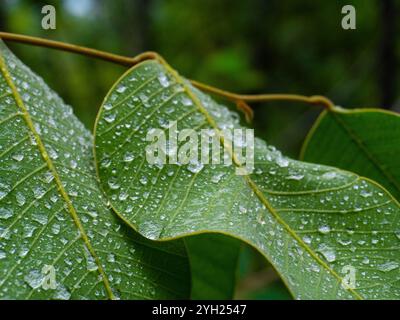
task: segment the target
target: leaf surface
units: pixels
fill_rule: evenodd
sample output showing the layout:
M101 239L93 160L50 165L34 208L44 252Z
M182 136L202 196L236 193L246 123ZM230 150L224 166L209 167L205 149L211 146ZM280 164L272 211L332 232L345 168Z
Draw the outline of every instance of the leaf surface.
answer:
M400 163L399 159L400 151L400 117L397 113L374 109L362 109L348 110L337 108L332 112L323 112L313 127L303 147L301 157L306 161L317 162L322 164L331 165L363 175L376 181L389 190L396 199L400 200Z
M192 279L191 299L200 300L228 300L233 299L235 291L240 251L242 244L239 240L219 234L201 234L185 238L185 241L190 262Z
M95 174L92 150L92 138L90 134L73 114L71 108L63 103L59 97L47 87L43 80L34 74L24 65L0 41L0 246L0 299L100 299L117 298L126 299L181 298L188 297L190 289L189 268L185 249L181 241L166 243L154 243L137 234L118 219L107 206L106 199L100 191Z
M255 140L255 171L247 176L236 175L236 162L232 165L179 165L175 164L151 165L146 161L147 133L155 128L167 128L169 121L177 121L178 129L216 129L218 136L222 128L240 128L236 115L193 87L166 64L153 60L141 63L127 72L110 91L99 113L95 131L95 153L98 173L102 187L118 215L147 238L162 240L173 239L196 233L219 232L239 239L256 248L272 263L296 298L313 299L370 299L399 298L399 204L391 195L374 182L351 173L329 167L295 161L287 158L274 148L259 139ZM350 288L345 285L349 266L356 271L356 286ZM226 151L220 142L221 153Z

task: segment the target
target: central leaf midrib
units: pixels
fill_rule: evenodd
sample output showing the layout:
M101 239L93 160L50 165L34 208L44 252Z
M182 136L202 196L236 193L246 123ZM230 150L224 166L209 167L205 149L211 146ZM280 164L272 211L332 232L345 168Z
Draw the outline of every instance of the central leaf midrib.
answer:
M21 109L23 117L29 130L36 140L39 152L53 176L58 189L68 208L69 213L70 213L75 224L80 232L82 239L90 253L93 257L98 268L98 271L102 277L104 286L110 299L114 298L108 279L96 254L92 246L74 207L63 185L55 167L51 160L43 143L33 124L33 122L27 110L15 84L14 83L6 65L5 58L0 51L0 68L7 84L12 91L12 95L18 107Z
M268 201L265 196L254 181L247 175L244 176L244 178L252 190L260 200L266 208L274 217L303 248L325 269L341 282L343 279L323 261L318 256L310 247L305 244L302 240L279 215ZM214 120L208 112L201 102L188 86L185 82L176 72L176 71L165 62L161 61L164 66L170 73L174 77L176 81L182 85L189 96L193 101L200 112L204 114L209 125L217 131L220 138L220 142L223 147L230 153L233 162L237 167L238 165L235 158L232 152L226 148L225 144L221 140L221 134L217 125ZM349 291L358 299L363 299L363 297L354 290L349 287Z

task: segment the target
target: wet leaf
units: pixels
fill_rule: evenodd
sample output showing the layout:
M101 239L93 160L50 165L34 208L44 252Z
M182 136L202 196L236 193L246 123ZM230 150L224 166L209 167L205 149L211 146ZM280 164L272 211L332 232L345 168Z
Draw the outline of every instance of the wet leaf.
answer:
M199 161L186 164L157 163L151 164L146 160L146 148L150 145L145 137L157 127L169 133L172 121L177 121L177 129L212 129L219 139L223 128L240 128L237 115L199 91L167 65L154 61L146 61L132 68L119 80L109 93L99 113L95 134L95 150L98 175L113 208L124 221L147 238L158 240L167 240L200 233L217 232L235 237L256 248L272 263L296 298L313 299L379 299L400 297L399 282L399 204L388 192L371 180L335 168L296 161L285 157L277 150L259 139L255 140L255 170L249 175L237 175L240 164L229 148L223 147L221 138L218 145L221 154L226 151L233 164L204 164ZM166 149L168 161L174 158L175 149L170 143ZM185 144L180 143L178 150Z
M95 175L92 156L92 137L58 96L46 86L42 79L35 75L24 65L0 41L0 252L0 299L98 299L117 298L126 299L181 298L189 296L190 286L188 263L185 249L181 241L168 243L155 243L143 238L125 225L108 209L106 201L99 189Z
M398 113L375 109L362 109L348 110L337 108L332 112L323 112L315 124L304 144L301 157L305 160L330 165L334 165L340 168L351 171L370 178L376 181L389 190L396 199L400 200L400 168L399 164L400 146L399 140L400 134L400 117Z

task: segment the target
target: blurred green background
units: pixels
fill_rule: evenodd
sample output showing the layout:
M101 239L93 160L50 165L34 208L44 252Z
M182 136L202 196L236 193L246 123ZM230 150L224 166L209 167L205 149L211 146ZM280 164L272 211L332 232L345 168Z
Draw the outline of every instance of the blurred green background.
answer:
M347 108L360 107L378 107L400 110L398 63L399 59L399 27L397 14L400 4L398 0L339 0L331 1L301 0L249 0L245 1L223 0L114 0L67 0L57 1L1 0L0 5L0 30L54 39L130 56L149 50L157 51L184 76L240 93L294 93L306 95L324 94L337 104ZM96 113L108 89L127 68L81 56L42 48L10 43L12 50L70 104L88 129L92 129ZM297 157L302 141L319 112L318 108L290 103L267 103L253 106L255 113L254 125L256 134L292 157ZM237 298L286 299L290 296L271 267L251 249L244 247L239 270ZM43 30L41 26L41 8L48 3L57 8L57 30ZM357 15L357 30L343 30L341 26L341 8L347 4L355 5Z

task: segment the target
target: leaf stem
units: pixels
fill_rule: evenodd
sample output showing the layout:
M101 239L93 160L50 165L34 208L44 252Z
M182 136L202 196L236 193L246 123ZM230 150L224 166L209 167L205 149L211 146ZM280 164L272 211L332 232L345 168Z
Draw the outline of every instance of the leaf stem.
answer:
M128 57L120 55L110 53L94 49L71 44L66 43L58 41L49 40L41 38L24 35L5 32L0 32L0 38L10 41L44 47L80 54L111 62L122 65L127 66L132 66L142 61L150 59L157 59L158 54L154 52L145 52L134 57Z
M0 38L10 41L61 50L84 55L126 66L133 66L143 61L151 59L165 61L158 53L150 51L142 53L134 57L129 57L110 53L94 49L62 42L24 35L5 32L0 32ZM290 101L322 106L329 110L333 110L334 106L333 102L324 96L306 96L291 94L260 94L258 95L238 94L223 90L194 80L190 80L192 85L203 91L220 96L231 101L235 102L238 109L244 112L247 121L251 122L253 115L253 111L247 103L248 102Z
M314 105L318 105L323 106L329 110L333 110L334 106L333 102L327 98L323 96L316 95L312 96L307 96L292 94L260 94L256 95L238 94L227 91L205 84L198 82L194 80L191 80L192 84L199 89L210 93L215 94L235 102L237 103L246 102L258 102L281 101L287 101L300 102Z

